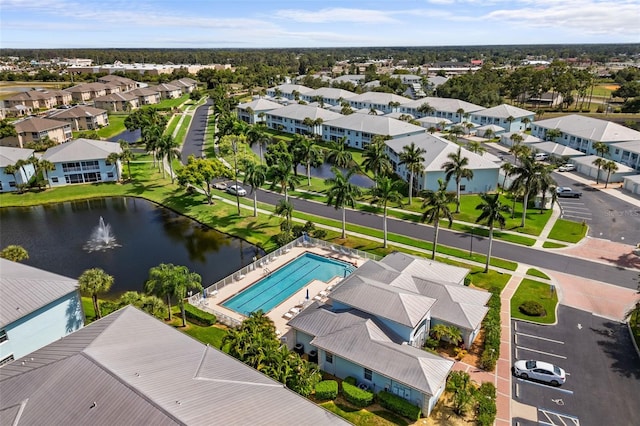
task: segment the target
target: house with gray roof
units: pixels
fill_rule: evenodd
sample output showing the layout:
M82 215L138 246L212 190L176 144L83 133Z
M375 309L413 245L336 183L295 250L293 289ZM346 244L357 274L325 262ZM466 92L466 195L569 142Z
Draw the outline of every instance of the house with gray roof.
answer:
M510 147L514 145L514 140L512 139L513 135L518 134L522 139L521 143L528 144L539 143L544 141L544 139L519 131L521 132L507 132L500 135L499 143L506 146Z
M331 292L327 303L313 303L287 323L294 331L293 335L296 345L317 358L321 370L341 378L353 377L362 385L376 392L387 390L421 407L423 414L428 416L443 392L447 377L453 365L452 361L422 350L430 329L436 322L460 328L465 344L470 345L478 334L482 321L488 310L486 304L490 296L488 292L464 287L464 280L469 270L428 260L424 258L396 252L378 261L370 260L347 277Z
M597 180L602 183L606 182L607 178L607 171L603 170L601 166L599 171L597 165L592 164L596 159L601 157L594 155L584 155L586 156L576 157L570 161L576 166L576 172ZM609 175L609 183L622 183L625 177L637 174L636 170L626 165L616 162L617 170Z
M610 144L609 156L614 160L640 171L640 139L632 141L615 143Z
M48 118L69 123L73 131L90 130L96 130L109 125L108 115L106 110L105 110L84 105L78 105L70 108L52 111L48 116Z
M250 124L255 124L262 121L267 112L283 107L283 105L264 98L257 98L249 102L241 103L236 106L236 113L239 119Z
M356 86L357 86L364 83L366 78L367 77L363 74L347 74L336 77L332 81L332 82L337 83L350 83Z
M270 425L305 424L314 425L349 425L345 420L293 392L277 382L217 349L204 344L129 305L0 369L0 415L6 424L47 424L54 425L77 424L111 425L138 424L161 425L209 425L213 424L236 425L251 423Z
M70 184L105 182L115 182L119 180L122 168L119 159L114 164L108 161L109 155L113 153L120 154L123 149L115 142L94 140L79 138L68 143L49 148L41 158L54 164L55 170L47 172L48 183L52 187Z
M83 327L84 323L84 316L76 279L69 278L20 263L0 258L0 340L0 372L9 367L9 363L27 355ZM6 389L0 384L2 391L1 404L5 403L7 396ZM0 408L1 414L4 408Z
M556 129L560 132L559 136L554 138L553 141L570 147L587 154L597 154L592 145L597 142L602 142L606 144L610 144L619 142L636 141L640 140L640 132L610 121L579 115L572 114L569 115L533 122L531 126L531 134L546 140L551 139L547 137L547 132L552 129Z
M533 122L535 116L534 112L506 104L502 104L494 107L472 112L470 114L471 121L479 126L490 125L496 125L508 132L523 131L527 129L529 123Z
M544 141L546 142L533 143L529 145L533 153L539 152L548 154L550 158L551 157L555 157L558 159L568 158L567 159L584 156L585 154L580 151L570 148L564 145L558 144L554 142L548 141Z
M421 134L426 132L425 128L389 117L385 116L355 113L328 121L325 121L322 125L322 138L326 141L338 141L344 138L347 145L354 148L363 149L370 143L373 137L377 135L398 138L411 135Z
M283 107L270 110L265 112L266 124L268 128L281 131L292 134L301 134L306 135L321 134L322 122L330 121L342 116L341 114L334 112L315 106L293 103ZM314 124L309 124L308 118Z
M266 95L273 98L278 99L282 98L287 99L293 101L298 101L300 98L300 96L314 90L304 85L292 84L286 83L270 88L266 89Z
M640 195L640 173L635 175L631 175L623 177L623 188L631 193L636 195Z
M426 189L436 191L439 187L438 179L446 180L443 164L449 161L448 155L457 153L459 146L453 142L429 133L419 134L385 141L387 152L394 172L408 182L411 175L405 165L401 164L400 157L404 147L414 143L416 147L424 149L423 160L424 171L414 176L414 188L418 191ZM490 192L495 190L499 181L499 165L492 158L477 154L462 148L462 155L470 160L467 168L473 171L473 178L461 180L460 193L465 194ZM449 183L447 188L451 191L456 191L456 184L453 178Z
M96 82L92 83L86 83L80 84L64 90L71 94L74 101L79 102L86 102L108 94L107 91L107 86L105 83ZM110 88L111 93L117 89ZM119 91L119 87L117 90Z
M347 100L353 109L372 109L381 111L385 114L398 111L401 105L413 101L409 98L391 93L379 92L366 92L352 97Z
M34 165L28 161L33 157L34 149L25 149L21 148L0 146L0 192L9 192L16 191L19 185L23 185L28 183L35 173ZM6 168L9 166L15 166L18 162L22 162L22 166L15 168L15 173L7 173Z
M183 95L184 94L191 93L195 90L197 89L197 81L194 80L189 78L181 78L183 79L174 80L169 83L170 84L180 88Z
M435 117L441 119L445 119L455 123L460 123L464 121L468 121L470 113L485 109L484 107L467 102L452 98L429 97L425 97L404 104L399 107L400 112L407 113L419 118L424 117ZM425 113L419 111L425 103L432 108L431 112Z
M341 106L342 102L346 102L357 95L356 93L346 90L337 88L325 87L317 89L301 94L300 97L303 101L310 102L318 102L321 107L330 106Z
M120 90L120 92L124 92L132 90L136 88L138 84L137 82L131 79L117 75L110 74L98 78L98 82L106 84L114 84L118 86Z

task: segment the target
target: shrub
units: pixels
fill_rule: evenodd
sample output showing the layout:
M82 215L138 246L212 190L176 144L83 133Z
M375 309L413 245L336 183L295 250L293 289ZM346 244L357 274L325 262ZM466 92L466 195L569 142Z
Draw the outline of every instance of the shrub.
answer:
M347 382L343 380L342 387L344 396L347 401L354 405L358 407L366 407L372 404L374 396L372 392L358 388L358 387Z
M215 315L201 310L190 304L186 303L184 304L185 314L186 318L191 322L203 326L210 326L216 323L217 319Z
M497 413L496 400L496 388L491 382L483 382L477 391L475 396L477 403L477 415L476 419L479 426L489 426L494 424L495 418Z
M546 315L546 311L543 305L536 301L525 301L518 307L519 311L526 315L531 316L542 316Z
M343 383L345 382L347 383L355 386L357 383L357 382L356 378L350 376L345 379L344 379Z
M470 277L468 276L467 275L464 279L464 286L469 286L472 282Z
M438 339L434 339L429 337L425 341L425 347L429 349L436 350L434 349L438 348L440 342Z
M417 406L410 403L410 402L391 393L386 391L380 391L377 396L378 401L381 406L395 413L415 421L419 420L421 416L421 409Z
M318 383L315 387L315 395L317 399L324 400L332 400L336 398L338 394L338 385L337 381L333 380L326 380Z
M487 304L489 310L483 322L485 333L484 349L480 359L482 368L490 371L494 370L500 354L500 337L501 333L500 320L500 311L501 307L500 294L499 289L491 288L492 295Z

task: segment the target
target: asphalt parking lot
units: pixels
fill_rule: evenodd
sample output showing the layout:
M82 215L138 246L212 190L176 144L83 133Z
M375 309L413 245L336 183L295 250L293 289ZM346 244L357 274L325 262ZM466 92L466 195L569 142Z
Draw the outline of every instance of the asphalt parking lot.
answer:
M549 362L563 368L567 373L566 383L558 388L513 377L512 384L513 398L518 402L536 407L539 425L640 425L640 359L635 351L625 324L596 316L590 313L561 305L558 312L559 322L554 326L544 326L513 320L512 329L512 360L523 359L533 359ZM526 425L535 423L514 416L514 424Z

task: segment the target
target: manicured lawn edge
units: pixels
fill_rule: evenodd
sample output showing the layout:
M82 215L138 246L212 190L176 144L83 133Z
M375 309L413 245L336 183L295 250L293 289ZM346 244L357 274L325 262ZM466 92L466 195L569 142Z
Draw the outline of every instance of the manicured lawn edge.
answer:
M543 248L548 248L552 249L559 248L565 248L568 246L566 245L553 242L545 241L543 244Z
M528 275L537 277L549 280L551 278L545 274L545 273L534 268L531 268L527 270L526 274Z
M524 278L518 287L511 300L511 317L514 318L541 324L556 324L556 313L558 304L557 291L551 291L551 284L541 282ZM543 305L546 311L546 315L542 317L534 317L526 315L520 312L518 308L522 303L529 300L538 302Z
M586 223L575 222L563 219L557 219L548 237L550 239L572 243L576 243L584 238L588 230Z

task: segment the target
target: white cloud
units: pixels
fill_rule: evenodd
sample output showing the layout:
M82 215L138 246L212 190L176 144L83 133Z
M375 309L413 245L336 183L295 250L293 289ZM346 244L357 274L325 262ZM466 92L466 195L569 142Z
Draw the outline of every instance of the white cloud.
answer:
M285 9L277 11L275 15L280 18L292 20L297 22L308 23L326 23L343 22L366 23L384 23L395 22L395 20L389 16L387 12L379 10L363 9L335 8L327 8L316 11L295 9Z

